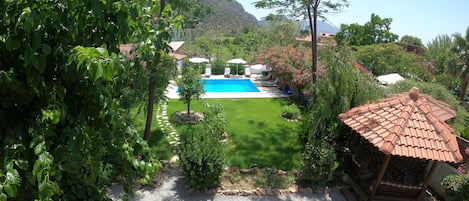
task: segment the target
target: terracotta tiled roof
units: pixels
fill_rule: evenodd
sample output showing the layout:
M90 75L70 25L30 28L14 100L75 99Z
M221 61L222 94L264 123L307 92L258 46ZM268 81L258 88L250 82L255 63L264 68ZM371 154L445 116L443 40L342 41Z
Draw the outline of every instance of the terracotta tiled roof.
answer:
M169 56L173 57L174 59L178 61L183 59L187 56L186 55L174 53L169 53Z
M390 98L383 99L375 103L368 104L354 108L347 112L339 115L341 120L365 138L382 152L393 155L456 163L461 162L463 159L458 146L454 130L443 121L450 117L454 117L455 113L450 106L434 99L426 94L419 94L418 89L414 87L411 92L398 94Z
M131 52L133 48L134 44L123 44L119 45L119 48L122 53L125 53L128 59L133 59L135 56L131 54ZM173 57L176 60L181 60L185 58L187 56L185 55L174 53L169 53L169 56Z
M135 56L131 54L131 50L133 49L134 44L120 44L119 46L120 52L125 53L128 59L133 59L134 57Z
M445 121L453 118L456 117L456 112L453 107L446 103L432 98L427 98L428 103L427 103L430 108L430 109L434 115L435 116L442 121ZM421 94L421 96L424 95L424 96L428 96L429 95Z
M296 37L296 41L301 42L312 42L312 37L311 36L307 36L303 38Z

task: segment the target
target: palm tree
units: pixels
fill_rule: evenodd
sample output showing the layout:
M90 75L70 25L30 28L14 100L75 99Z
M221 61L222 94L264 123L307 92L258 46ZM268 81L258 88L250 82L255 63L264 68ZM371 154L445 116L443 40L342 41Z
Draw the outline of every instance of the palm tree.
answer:
M460 76L461 80L462 80L459 93L459 99L460 101L464 100L468 86L469 78L469 26L466 31L465 38L459 33L453 34L454 39L453 44L452 51L456 53L456 65L450 65L448 69L449 73L455 75Z

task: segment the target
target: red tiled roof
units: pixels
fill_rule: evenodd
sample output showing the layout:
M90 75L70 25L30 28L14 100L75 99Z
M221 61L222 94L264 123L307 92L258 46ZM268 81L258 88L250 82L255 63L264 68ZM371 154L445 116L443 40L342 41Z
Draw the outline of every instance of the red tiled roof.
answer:
M187 56L186 55L175 53L169 53L169 56L173 57L174 59L178 61L183 59Z
M447 125L444 121L450 117L454 117L455 113L450 106L434 99L430 96L423 94L419 94L418 89L414 87L411 92L398 94L390 98L383 99L378 102L356 107L345 113L339 115L340 119L384 153L399 156L419 158L423 159L458 163L463 160L453 129Z
M446 103L432 98L427 98L428 104L428 105L434 116L436 116L441 121L445 121L453 118L457 116L456 112L453 107ZM429 95L422 94L421 95L427 96Z
M131 52L133 48L134 44L123 44L119 45L119 48L122 53L125 53L128 59L133 59L135 56L131 54ZM186 56L186 55L175 53L169 53L169 56L173 57L176 61L184 59Z
M135 56L131 54L131 50L133 49L134 44L120 44L119 46L120 52L125 53L128 59L133 59L134 57Z
M301 42L312 42L312 37L311 36L307 36L303 38L296 37L296 41Z

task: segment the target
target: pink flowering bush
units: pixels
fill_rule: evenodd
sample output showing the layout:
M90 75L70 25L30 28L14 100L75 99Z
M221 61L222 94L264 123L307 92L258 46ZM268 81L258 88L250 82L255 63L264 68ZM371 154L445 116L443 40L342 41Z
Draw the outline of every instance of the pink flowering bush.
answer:
M283 46L275 46L260 52L257 56L259 62L264 64L270 67L276 77L283 81L290 81L290 84L294 85L300 90L304 88L312 77L311 66L311 50L307 48L303 47Z
M310 83L312 78L312 53L310 47L300 46L295 47L293 46L275 46L260 52L257 56L258 63L262 63L270 67L275 77L278 77L281 81L286 82L302 92ZM317 73L320 78L326 72L326 66L322 57L327 55L325 54L336 53L333 51L323 51L326 49L320 49L318 54ZM366 68L360 65L356 62L352 60L347 60L356 68L363 72L366 72ZM331 47L323 47L327 49Z

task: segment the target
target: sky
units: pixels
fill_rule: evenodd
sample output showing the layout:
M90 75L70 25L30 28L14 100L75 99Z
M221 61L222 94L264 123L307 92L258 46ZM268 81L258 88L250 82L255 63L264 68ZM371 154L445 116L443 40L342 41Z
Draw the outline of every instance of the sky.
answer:
M415 36L421 39L423 44L427 44L440 35L446 34L450 36L455 33L459 33L464 36L469 25L469 0L447 0L443 1L439 0L347 0L350 4L349 7L345 7L342 12L325 15L328 23L339 28L341 24L348 24L357 23L362 25L369 21L373 12L381 18L391 18L392 20L390 32L397 34L401 37L405 35ZM247 12L252 14L259 20L271 13L275 12L274 10L264 9L256 9L253 3L259 0L236 0L241 3Z

